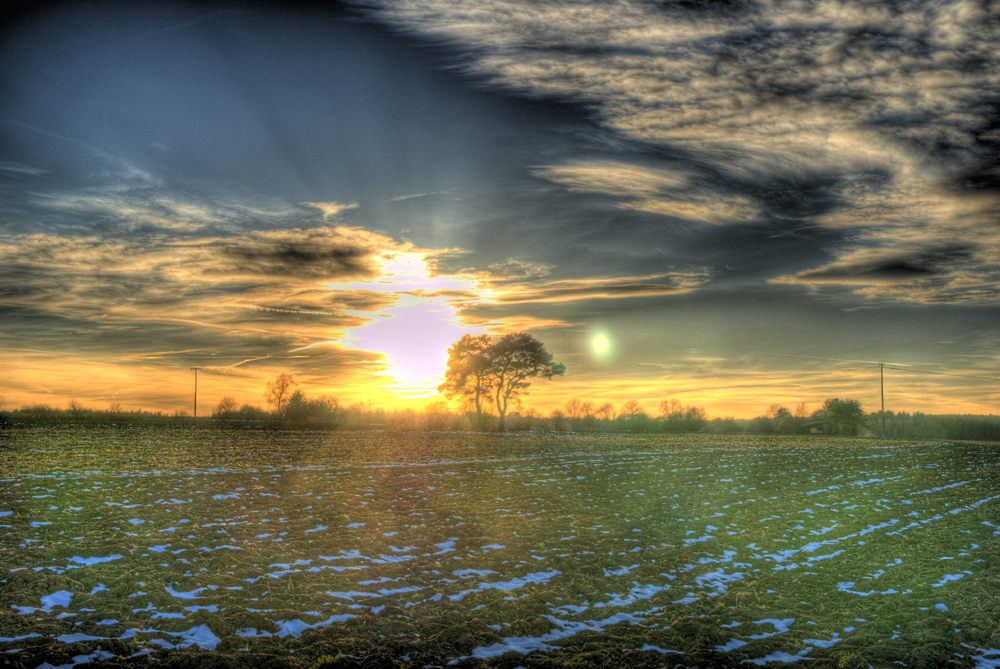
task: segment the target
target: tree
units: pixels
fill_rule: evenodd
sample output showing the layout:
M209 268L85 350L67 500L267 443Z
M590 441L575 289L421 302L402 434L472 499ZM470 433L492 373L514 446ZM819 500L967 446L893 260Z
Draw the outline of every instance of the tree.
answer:
M686 425L686 429L693 432L698 431L708 422L708 416L706 410L702 407L697 407L692 405L686 408L684 417Z
M661 419L668 419L672 416L677 416L683 413L682 403L675 398L668 398L660 402L659 407Z
M791 417L793 415L786 408L776 403L771 403L765 413L765 417L773 420L777 419L778 420Z
M483 421L483 405L492 401L491 393L495 380L491 372L491 349L489 336L464 334L448 351L448 357L445 375L445 382L438 386L438 392L450 398L460 396L472 400L475 411L474 428L481 429Z
M110 404L108 411L111 413L119 414L124 412L124 408L121 402L115 401Z
M83 410L83 406L81 402L75 398L73 398L67 403L67 407L74 417L78 416L81 411Z
M574 398L565 404L565 415L572 419L580 418L583 413L583 404L576 398Z
M645 415L644 409L638 401L633 399L625 402L621 407L619 411L619 416L627 420L634 420Z
M540 378L550 379L555 375L564 375L565 365L553 362L553 356L546 351L543 343L526 333L514 333L503 336L496 344L489 346L490 374L495 386L494 393L495 403L499 416L498 430L505 431L505 417L510 402L518 403L521 395L527 394L526 390L530 385L529 379Z
M860 428L866 424L867 418L861 404L858 400L831 398L825 401L821 409L816 412L817 417L824 419L827 424L827 431L832 433L856 435Z
M274 381L267 382L267 389L263 396L270 407L274 405L276 414L283 414L288 404L291 387L298 385L290 374L282 373L277 376Z
M605 420L610 421L614 420L616 416L616 412L612 403L606 402L597 409L595 415Z
M214 416L222 416L235 413L239 410L239 406L236 400L231 396L227 395L222 398L217 405L213 413Z

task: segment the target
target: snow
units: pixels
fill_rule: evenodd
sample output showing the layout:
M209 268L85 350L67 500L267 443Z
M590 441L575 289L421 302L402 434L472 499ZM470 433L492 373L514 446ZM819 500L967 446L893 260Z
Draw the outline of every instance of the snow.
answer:
M48 611L55 606L68 607L72 598L73 593L63 590L61 590L49 595L41 597L41 602L44 610Z
M77 563L86 566L119 559L122 559L123 556L119 554L115 554L107 557L84 558L79 556L68 558L68 561Z

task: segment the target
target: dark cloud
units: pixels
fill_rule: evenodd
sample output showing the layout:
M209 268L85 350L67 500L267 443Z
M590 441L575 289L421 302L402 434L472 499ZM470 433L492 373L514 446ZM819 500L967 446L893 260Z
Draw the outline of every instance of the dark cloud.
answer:
M238 261L240 270L254 274L335 279L371 276L375 273L371 265L371 254L365 250L354 248L325 248L318 249L306 243L279 242L271 248L255 248L236 246L223 247L222 254Z
M891 258L880 258L872 262L848 264L838 264L828 268L802 272L797 275L798 279L805 283L820 283L826 281L837 283L893 282L935 277L948 273L955 260L969 260L970 254L968 249L957 248L930 252L921 252L910 255Z

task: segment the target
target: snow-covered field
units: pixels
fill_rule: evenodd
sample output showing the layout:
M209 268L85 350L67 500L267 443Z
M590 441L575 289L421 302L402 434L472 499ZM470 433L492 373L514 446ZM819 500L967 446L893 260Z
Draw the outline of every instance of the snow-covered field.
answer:
M845 666L913 666L925 661L960 659L968 666L1000 667L997 580L1000 570L1000 446L751 437L543 435L242 433L199 430L52 430L13 432L9 462L0 482L1 654L26 666L57 666L138 654L162 658L169 652L285 653L306 666L322 654L362 656L375 644L416 667L499 658L510 651L586 659L591 654L662 658L670 667L698 657L738 665L825 659Z

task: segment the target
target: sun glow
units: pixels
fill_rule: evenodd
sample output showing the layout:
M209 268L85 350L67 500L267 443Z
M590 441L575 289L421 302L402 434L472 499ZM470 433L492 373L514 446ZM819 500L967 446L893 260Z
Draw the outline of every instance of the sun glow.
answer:
M463 306L493 301L493 293L474 278L462 275L433 275L425 255L415 252L390 252L375 258L381 273L376 279L346 283L329 283L324 286L331 291L374 291L391 296L392 303L375 311L347 311L349 315L368 319L363 325L346 329L342 340L334 342L349 348L365 350L383 354L385 367L380 373L393 379L388 385L392 391L414 398L434 396L437 387L443 380L448 348L465 333L481 334L484 330L463 324L459 314Z
M612 350L612 344L610 339L605 333L597 333L590 339L590 348L594 359L601 361L605 361L611 356Z

